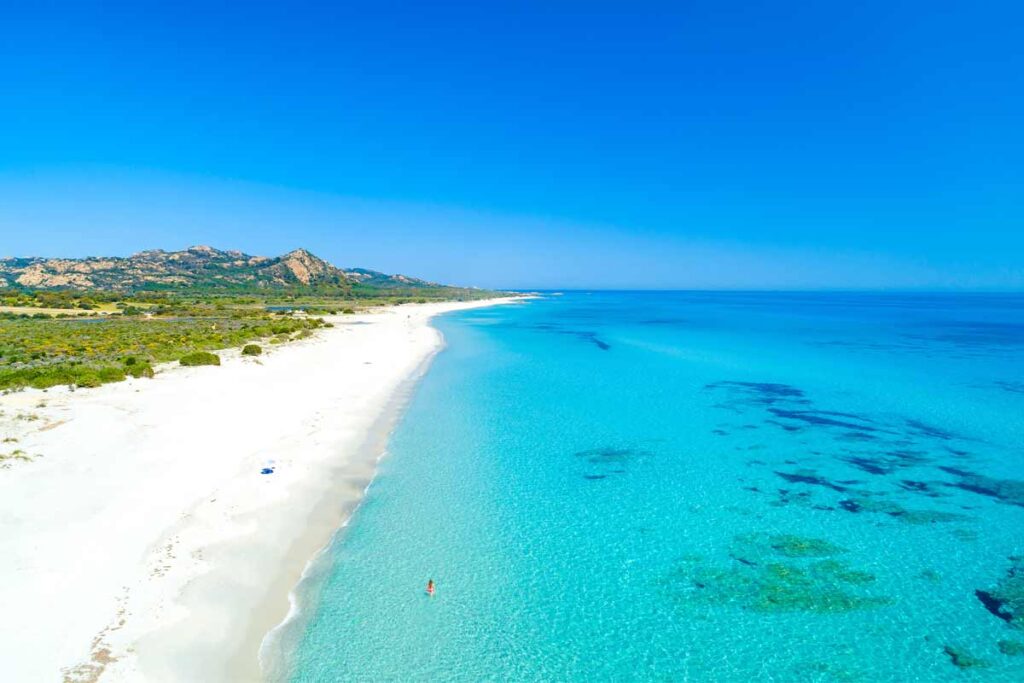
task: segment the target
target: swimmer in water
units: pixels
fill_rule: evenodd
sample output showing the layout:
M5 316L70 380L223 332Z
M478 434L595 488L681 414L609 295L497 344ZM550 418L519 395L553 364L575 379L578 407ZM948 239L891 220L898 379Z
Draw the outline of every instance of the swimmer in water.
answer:
M426 593L433 598L435 591L435 585L433 580L429 578L426 589Z

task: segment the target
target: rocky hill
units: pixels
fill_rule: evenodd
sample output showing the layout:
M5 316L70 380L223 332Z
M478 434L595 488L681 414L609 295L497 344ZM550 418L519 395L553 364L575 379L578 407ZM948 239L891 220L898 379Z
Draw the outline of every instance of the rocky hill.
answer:
M32 258L0 258L0 286L19 286L37 289L107 289L114 290L173 289L185 287L204 287L238 289L304 286L317 287L350 288L354 285L375 288L414 288L439 286L422 280L363 269L342 270L302 248L277 257L252 256L238 251L223 251L207 246L194 246L182 251L149 250L127 257L92 257L80 259Z

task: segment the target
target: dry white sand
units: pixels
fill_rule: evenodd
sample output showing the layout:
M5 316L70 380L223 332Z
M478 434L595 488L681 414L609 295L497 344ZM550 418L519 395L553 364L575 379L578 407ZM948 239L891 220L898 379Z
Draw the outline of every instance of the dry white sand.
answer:
M165 368L154 377L86 390L23 391L0 397L0 436L19 440L0 445L0 454L22 449L31 460L7 460L0 474L0 669L4 682L71 681L258 681L257 651L263 635L288 614L288 594L306 564L357 504L371 478L387 432L411 384L443 343L440 334L427 323L436 313L506 301L410 305L332 319L336 326L305 340L267 349L261 358L242 358L237 351L222 352L222 367Z

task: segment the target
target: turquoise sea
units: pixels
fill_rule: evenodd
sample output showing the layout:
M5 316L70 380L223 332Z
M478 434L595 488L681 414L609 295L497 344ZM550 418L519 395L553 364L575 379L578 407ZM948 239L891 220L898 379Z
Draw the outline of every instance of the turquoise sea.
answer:
M449 343L417 388L362 506L317 562L298 592L299 614L283 632L275 676L287 681L1024 681L1024 295L958 295L572 292L514 305L455 313L436 321ZM424 595L428 577L438 584L435 598Z

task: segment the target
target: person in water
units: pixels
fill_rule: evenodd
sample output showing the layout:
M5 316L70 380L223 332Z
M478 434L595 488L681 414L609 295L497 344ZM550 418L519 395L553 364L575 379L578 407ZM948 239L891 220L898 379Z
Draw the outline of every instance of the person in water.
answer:
M435 590L435 585L433 580L429 578L426 589L426 593L430 596L434 596Z

